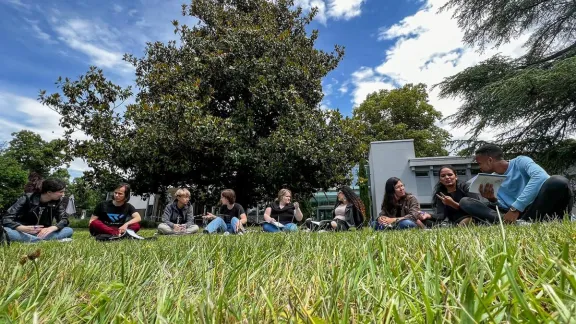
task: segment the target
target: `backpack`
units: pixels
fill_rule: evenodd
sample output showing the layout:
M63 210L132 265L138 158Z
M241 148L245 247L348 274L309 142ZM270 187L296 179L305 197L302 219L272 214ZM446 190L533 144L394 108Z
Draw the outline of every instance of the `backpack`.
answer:
M10 240L6 231L3 226L1 220L1 216L0 218L0 245L10 245Z

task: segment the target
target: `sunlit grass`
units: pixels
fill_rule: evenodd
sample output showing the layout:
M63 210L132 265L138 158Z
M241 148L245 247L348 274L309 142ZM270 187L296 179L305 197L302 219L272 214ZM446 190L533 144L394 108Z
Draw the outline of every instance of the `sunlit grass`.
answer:
M102 243L90 239L87 232L77 232L72 243L49 242L33 245L14 244L0 250L0 322L94 322L135 323L139 322L176 323L214 322L223 323L243 321L252 322L436 322L576 322L576 270L573 244L576 234L576 223L567 222L519 227L506 227L506 253L500 227L484 227L377 233L368 230L344 233L306 233L284 234L252 233L244 236L196 235L185 237L161 237L156 241L129 241ZM42 252L39 258L20 265L21 257L38 249ZM151 236L152 230L140 234Z

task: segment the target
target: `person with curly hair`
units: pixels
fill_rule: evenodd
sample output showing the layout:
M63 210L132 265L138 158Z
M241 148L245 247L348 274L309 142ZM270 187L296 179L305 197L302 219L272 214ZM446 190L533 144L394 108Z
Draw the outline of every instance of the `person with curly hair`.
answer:
M355 194L351 188L347 186L344 186L339 189L337 196L337 201L332 212L333 220L324 220L317 223L310 218L305 221L309 229L314 230L348 231L351 228L359 228L363 226L365 211L365 207L359 196Z
M404 185L398 177L393 177L388 179L385 185L385 192L380 213L378 217L372 225L375 230L396 229L401 229L424 228L422 221L432 218L429 214L421 211L419 203L415 196L406 192Z

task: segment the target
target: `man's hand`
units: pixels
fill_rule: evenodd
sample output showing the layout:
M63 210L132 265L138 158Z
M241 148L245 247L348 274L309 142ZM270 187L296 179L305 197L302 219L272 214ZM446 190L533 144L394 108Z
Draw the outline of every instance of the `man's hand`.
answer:
M55 226L49 226L51 227L44 228L39 231L37 237L41 239L43 239L51 233L59 229Z
M507 223L512 223L516 222L516 221L520 215L520 212L518 211L508 211L504 216L504 222Z
M295 208L295 209L299 209L299 203L298 202L294 202L294 204L293 204Z
M421 220L431 219L433 217L428 213L423 213L419 214L419 215L418 219Z
M43 228L43 226L42 225L39 225L35 226L19 226L15 229L17 230L24 233L35 235L39 233Z
M124 233L125 233L128 228L128 224L127 223L123 225L118 228L119 232L120 235Z
M479 191L482 197L486 198L487 199L492 202L498 201L494 194L494 189L492 184L487 184L485 185L480 185L479 187Z
M202 216L203 218L208 220L215 219L216 217L216 216L208 212L207 213L205 216Z

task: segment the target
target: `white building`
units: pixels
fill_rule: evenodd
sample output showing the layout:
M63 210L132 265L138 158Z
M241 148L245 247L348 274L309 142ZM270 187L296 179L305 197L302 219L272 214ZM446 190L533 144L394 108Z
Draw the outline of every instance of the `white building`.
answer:
M372 200L372 215L378 215L384 194L386 181L391 177L399 177L406 187L406 191L415 194L423 209L431 207L433 190L438 181L439 167L450 164L456 171L460 181L467 181L480 172L478 166L471 157L457 157L453 156L416 158L413 140L383 141L370 143L369 162L369 181Z

